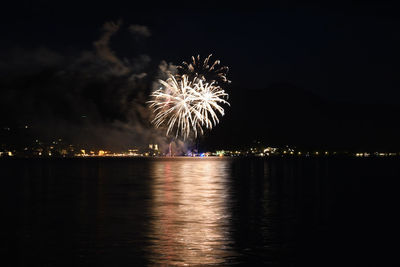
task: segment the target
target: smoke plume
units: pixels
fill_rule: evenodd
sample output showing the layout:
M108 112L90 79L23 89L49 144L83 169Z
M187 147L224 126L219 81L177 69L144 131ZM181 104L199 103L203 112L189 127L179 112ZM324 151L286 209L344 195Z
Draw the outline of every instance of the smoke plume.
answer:
M167 149L167 142L163 132L152 127L150 123L151 115L147 105L148 97L157 79L164 77L167 72L175 71L175 67L171 64L161 62L158 69L152 70L150 56L140 53L132 58L120 59L110 47L113 36L124 30L122 22L107 22L103 25L101 35L97 41L93 42L93 50L66 55L48 48L42 47L34 49L14 48L0 56L0 97L1 127L20 127L26 124L32 132L33 138L45 141L61 138L73 144L80 144L100 149L125 150L132 147L144 146L150 143L158 143L161 148ZM146 26L131 25L128 30L133 34L150 36L150 32Z

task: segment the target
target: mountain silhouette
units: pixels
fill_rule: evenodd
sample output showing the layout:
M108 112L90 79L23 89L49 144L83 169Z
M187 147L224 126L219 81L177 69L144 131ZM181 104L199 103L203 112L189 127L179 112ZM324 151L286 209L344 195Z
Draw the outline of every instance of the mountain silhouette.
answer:
M355 104L324 99L316 94L298 87L286 83L284 84L273 84L262 90L258 90L242 88L232 88L229 92L231 106L226 108L226 115L221 119L221 123L214 128L212 132L207 133L204 144L208 148L221 148L225 147L234 148L247 146L255 141L268 145L289 145L306 148L348 149L355 150L366 149L370 150L379 149L391 150L400 148L398 137L400 133L400 128L396 121L400 114L400 107L392 105Z

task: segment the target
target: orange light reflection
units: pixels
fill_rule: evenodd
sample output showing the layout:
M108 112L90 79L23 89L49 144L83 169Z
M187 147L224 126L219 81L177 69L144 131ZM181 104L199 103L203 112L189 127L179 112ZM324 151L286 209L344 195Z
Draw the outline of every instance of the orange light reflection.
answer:
M151 249L153 253L154 264L181 265L200 265L219 264L225 262L226 258L232 256L232 252L227 249L232 244L229 234L230 224L230 215L227 209L227 202L229 198L227 173L229 161L220 159L193 159L189 160L162 160L154 162L153 174L154 178L153 191L154 202L152 213L153 217L152 228L152 241Z

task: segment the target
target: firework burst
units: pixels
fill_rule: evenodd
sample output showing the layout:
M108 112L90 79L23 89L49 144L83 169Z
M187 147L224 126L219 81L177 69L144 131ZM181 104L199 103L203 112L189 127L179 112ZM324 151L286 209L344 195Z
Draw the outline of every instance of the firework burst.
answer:
M179 74L180 76L186 75L192 80L196 79L200 79L204 81L211 82L215 83L216 85L226 83L230 83L226 76L229 69L227 66L222 66L220 60L215 60L211 65L210 60L212 53L208 57L202 60L199 54L197 57L192 56L192 62L188 63L184 61L181 66L178 66Z
M162 86L151 94L152 99L149 103L155 115L152 121L156 128L164 126L167 128L166 135L174 134L177 139L179 135L186 139L193 133L194 137L197 137L198 133L203 134L204 128L209 129L216 125L219 121L218 115L224 116L224 110L220 104L229 104L225 99L228 95L223 89L214 82L208 83L204 79L196 77L191 79L188 75L176 76L170 75L166 81L161 80L159 81Z
M186 137L190 134L193 111L191 104L193 97L191 92L193 89L192 82L188 81L187 77L183 76L181 80L178 81L174 76L170 75L166 81L161 80L159 81L162 86L151 95L152 99L149 103L155 114L155 116L152 122L157 128L165 124L167 127L166 135L168 136L171 132L175 131L175 137L182 136Z
M195 99L193 106L196 115L194 118L193 125L200 130L201 134L203 134L203 127L210 129L219 123L218 114L224 117L224 110L220 104L225 104L230 105L224 98L228 98L228 94L218 86L214 86L214 82L210 83L207 83L200 79L194 85L194 92L193 92Z

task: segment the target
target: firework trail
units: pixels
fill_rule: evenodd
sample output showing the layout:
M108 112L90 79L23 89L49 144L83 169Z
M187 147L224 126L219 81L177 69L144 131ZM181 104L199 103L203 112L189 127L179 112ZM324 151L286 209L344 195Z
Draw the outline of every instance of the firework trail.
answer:
M203 127L210 129L219 123L218 113L222 116L224 116L224 110L219 104L230 104L223 98L228 98L228 94L218 86L214 86L214 82L207 83L200 79L194 85L194 92L195 100L193 104L194 109L197 116L194 117L193 125L199 129L202 135L203 133Z
M155 114L155 118L151 122L157 127L167 126L166 135L174 133L175 137L181 136L185 139L189 137L192 132L196 138L198 133L203 134L204 128L209 129L216 125L219 121L218 115L224 116L224 110L220 104L229 104L225 99L228 95L224 90L213 81L209 83L203 79L197 77L191 78L187 75L177 76L170 75L166 81L161 80L159 81L162 86L151 94L150 106Z
M191 103L193 102L193 84L188 80L187 76L183 76L181 80L177 80L173 75L169 75L169 77L166 81L160 80L162 86L151 95L153 100L149 101L150 105L154 112L155 116L152 122L155 126L157 128L165 124L167 125L166 135L168 136L171 132L175 131L175 137L181 136L188 137L190 133L194 114L193 113L194 111Z
M230 83L226 76L229 69L228 67L219 65L221 64L220 60L216 60L211 65L210 60L212 54L211 54L202 61L200 55L196 57L192 56L192 62L188 63L184 61L181 66L178 66L179 76L186 75L192 80L199 79L206 81L210 83L213 82L217 85L219 84Z

